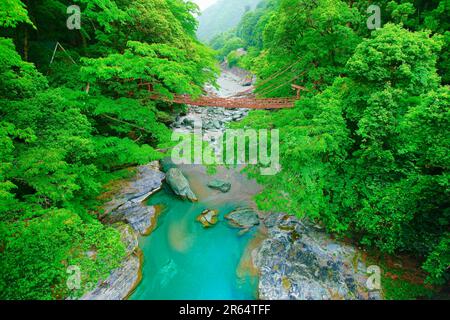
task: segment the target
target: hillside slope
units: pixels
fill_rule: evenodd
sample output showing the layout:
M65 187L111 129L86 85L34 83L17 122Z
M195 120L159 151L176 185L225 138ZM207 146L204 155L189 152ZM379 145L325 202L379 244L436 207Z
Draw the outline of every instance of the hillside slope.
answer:
M199 28L197 33L200 40L205 41L211 40L215 35L228 30L236 26L245 12L255 8L260 1L261 0L220 0L206 9L199 17Z

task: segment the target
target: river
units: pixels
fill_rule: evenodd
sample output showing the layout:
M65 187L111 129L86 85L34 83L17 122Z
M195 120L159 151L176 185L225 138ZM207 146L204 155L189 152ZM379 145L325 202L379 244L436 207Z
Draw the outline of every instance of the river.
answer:
M260 229L254 229L246 234L230 226L224 216L239 207L254 207L253 196L261 189L255 182L250 180L237 169L218 168L215 175L208 175L204 166L192 165L185 165L180 168L188 179L194 192L199 197L199 202L193 203L182 200L173 193L168 186L164 185L162 190L149 199L148 205L158 206L162 210L155 229L149 236L140 239L140 244L143 254L142 280L130 298L134 300L165 299L169 300L184 299L257 299L258 277L250 261L251 245L261 237ZM217 136L229 121L242 118L246 113L241 110L235 111L192 108L189 114L178 121L182 123L185 118L204 118L213 115L213 120L217 120L217 110L220 114L220 127L207 129L207 136ZM215 93L220 96L228 96L248 89L240 85L240 78L232 73L224 71L218 81L220 87ZM205 209L219 210L219 224L206 230L196 219ZM218 177L232 183L232 188L227 194L207 187L208 182ZM186 127L179 125L174 130L186 131Z

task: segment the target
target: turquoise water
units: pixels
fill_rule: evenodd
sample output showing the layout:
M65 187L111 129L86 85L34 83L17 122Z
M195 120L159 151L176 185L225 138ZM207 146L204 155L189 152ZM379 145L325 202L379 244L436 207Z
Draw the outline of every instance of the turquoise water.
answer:
M164 209L158 220L157 227L150 236L141 239L140 245L144 253L143 279L130 299L137 300L172 300L185 299L192 300L203 299L207 300L214 299L256 299L257 278L251 275L244 268L240 268L242 256L249 242L253 236L252 232L239 236L239 230L229 227L223 216L244 203L219 202L216 207L212 204L192 203L178 199L172 192L166 188L154 195L149 201L149 205L163 205ZM196 222L196 217L205 209L219 209L220 217L219 223L210 229L204 229L200 223Z

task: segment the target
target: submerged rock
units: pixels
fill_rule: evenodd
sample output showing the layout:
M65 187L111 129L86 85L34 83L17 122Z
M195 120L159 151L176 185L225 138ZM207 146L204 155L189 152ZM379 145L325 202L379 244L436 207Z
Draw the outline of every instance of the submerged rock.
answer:
M226 193L230 191L231 187L231 183L230 183L226 181L217 179L218 180L214 180L208 183L208 187L212 189L219 190L224 193Z
M187 199L194 202L199 200L191 189L190 185L188 181L183 174L178 168L170 168L166 175L166 180L170 187L171 187L175 194L183 198L183 199Z
M228 219L231 226L243 229L249 229L260 224L259 218L257 214L253 209L249 208L240 208L236 210L225 216L226 219Z
M137 236L133 229L129 225L123 224L117 225L117 229L121 234L121 238L126 247L127 256L126 257L119 268L115 269L105 281L99 282L93 290L85 294L80 300L123 300L127 298L130 293L134 290L138 283L140 278L140 255Z
M367 279L365 264L360 260L358 252L351 246L333 240L325 233L308 222L301 221L294 217L283 214L271 214L265 219L264 224L268 231L268 235L259 248L254 251L253 258L254 265L260 270L259 289L259 298L263 300L285 300L290 299L295 300L372 299L382 297L380 292L368 292L366 285Z
M197 217L197 221L201 223L205 229L213 226L217 224L218 222L218 216L219 212L216 210L205 210Z

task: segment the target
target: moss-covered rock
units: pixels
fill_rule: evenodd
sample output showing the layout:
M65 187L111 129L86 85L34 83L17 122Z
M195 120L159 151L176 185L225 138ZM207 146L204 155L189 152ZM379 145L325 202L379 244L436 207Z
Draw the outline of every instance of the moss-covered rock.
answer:
M230 191L231 187L231 183L228 182L223 180L217 179L208 183L208 187L212 189L218 190L224 193L226 193Z

